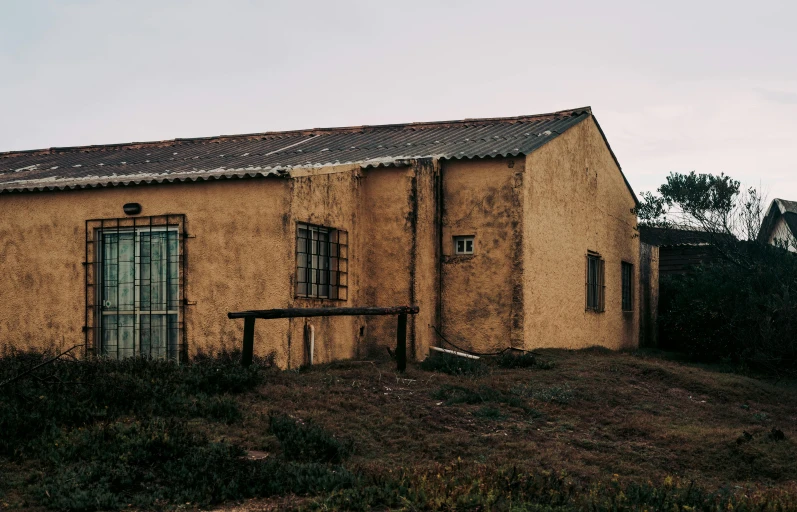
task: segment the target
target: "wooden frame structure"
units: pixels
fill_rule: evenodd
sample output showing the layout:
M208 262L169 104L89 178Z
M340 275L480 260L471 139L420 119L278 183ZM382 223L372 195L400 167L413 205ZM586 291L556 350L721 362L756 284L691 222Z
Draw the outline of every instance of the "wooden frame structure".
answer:
M396 306L394 307L347 307L307 308L293 308L243 311L239 312L229 312L227 316L231 319L244 319L244 329L242 353L242 366L247 367L252 364L253 356L254 333L255 321L259 319L272 319L329 316L359 316L394 315L398 316L397 327L397 338L396 350L397 370L403 372L406 368L407 314L416 314L420 311L418 306Z

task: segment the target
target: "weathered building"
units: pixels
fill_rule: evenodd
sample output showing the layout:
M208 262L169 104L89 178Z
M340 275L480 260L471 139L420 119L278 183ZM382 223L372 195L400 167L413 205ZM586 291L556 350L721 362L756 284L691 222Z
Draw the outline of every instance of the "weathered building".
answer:
M5 280L0 292L0 342L23 348L45 348L83 343L88 355L177 357L240 344L242 323L226 319L227 311L292 307L419 305L420 313L409 318L409 352L420 360L440 341L435 329L459 346L481 352L505 348L580 347L599 345L615 349L637 346L639 331L638 297L639 240L634 231L636 198L589 107L550 114L507 118L311 130L0 153L0 262ZM281 367L295 367L308 361L304 326L314 324L316 362L355 357L394 343L394 320L384 317L332 317L259 321L255 338L256 353L274 352Z
M771 203L763 219L758 235L758 241L762 243L767 243L773 245L780 245L791 251L797 251L797 207L797 202L775 198Z
M659 346L658 318L659 306L659 286L660 276L669 276L688 273L702 265L709 264L723 256L719 247L737 241L733 236L697 230L672 227L658 227L644 225L639 226L640 250L640 345L647 347Z
M691 229L653 227L649 226L639 226L641 243L655 248L655 257L658 261L657 273L661 275L682 274L688 272L700 265L709 263L720 256L715 244L729 240L727 236Z

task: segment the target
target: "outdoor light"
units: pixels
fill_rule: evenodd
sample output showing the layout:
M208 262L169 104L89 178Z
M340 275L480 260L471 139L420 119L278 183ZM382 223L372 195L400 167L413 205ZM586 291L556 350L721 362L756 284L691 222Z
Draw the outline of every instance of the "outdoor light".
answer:
M123 205L123 210L126 215L136 215L141 213L142 209L141 205L138 203L128 203Z

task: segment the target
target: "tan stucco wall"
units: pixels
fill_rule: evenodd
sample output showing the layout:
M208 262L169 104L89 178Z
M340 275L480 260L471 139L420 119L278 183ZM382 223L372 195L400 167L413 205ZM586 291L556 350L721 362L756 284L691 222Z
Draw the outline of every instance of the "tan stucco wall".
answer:
M408 357L419 360L425 358L436 337L431 327L438 324L437 314L439 281L438 277L439 243L438 199L436 191L439 169L432 160L410 161L406 166L371 169L363 171L360 198L361 225L358 237L362 259L359 275L361 305L374 306L418 305L419 314L408 317ZM360 350L361 355L385 355L385 347L396 347L396 317L365 317L364 345Z
M413 163L414 176L412 197L413 212L411 217L415 226L414 231L412 265L410 274L413 285L412 302L419 307L419 313L413 316L410 328L412 354L419 360L426 358L429 353L429 347L438 344L439 340L434 328L441 326L441 265L442 207L441 194L442 174L439 162L431 159L423 159Z
M524 231L524 292L526 349L547 347L578 348L596 345L617 349L637 346L639 333L638 297L639 239L635 235L634 199L591 117L572 128L526 157ZM585 310L585 258L588 250L597 251L605 259L605 312L599 313ZM623 312L621 305L621 260L634 264L634 312Z
M408 305L411 300L411 285L409 277L411 261L412 238L410 217L411 209L410 196L413 173L411 167L390 167L364 171L361 192L361 229L366 236L361 237L360 251L363 256L363 264L360 271L362 305L375 306ZM366 329L366 339L362 351L362 356L386 355L385 347L393 347L395 343L396 319L392 317L365 317Z
M230 181L0 196L0 267L8 278L0 291L0 343L32 348L69 346L84 342L84 296L85 220L121 217L123 204L134 201L143 205L142 217L184 213L189 237L185 243L187 257L185 322L189 355L201 350L240 347L243 322L226 319L227 311L292 307L422 305L423 314L410 317L408 340L411 349L418 339L427 348L437 300L429 285L435 286L437 236L428 213L437 209L428 167L409 165L366 170L357 165L295 170L289 179ZM366 356L370 347L385 356L384 346L395 347L396 317L331 317L323 318L257 321L255 333L255 352L264 355L273 351L281 368L297 367L310 361L305 338L305 325L313 324L315 335L315 363ZM296 225L299 221L348 231L348 300L294 299ZM411 351L409 357L424 358L429 349Z
M359 282L362 254L357 243L360 233L358 216L360 169L357 164L316 169L293 171L290 183L291 194L290 209L292 222L289 253L291 265L295 265L296 223L305 222L347 231L349 235L348 266L348 300L328 300L297 298L292 301L292 307L312 307L335 306L344 307L358 304ZM306 325L313 325L315 336L314 363L323 363L338 359L354 358L357 354L360 341L359 328L365 324L362 317L315 317L291 319L289 335L284 344L290 346L290 360L280 362L282 367L296 367L309 362L309 352L305 345L304 330ZM295 271L291 269L289 297L294 297ZM264 329L272 321L261 321L260 329Z
M522 243L521 217L522 179L524 160L514 159L458 160L446 162L442 171L443 195L442 327L445 338L462 348L482 352L489 352L506 348L513 343L522 347L522 317L518 323L517 312L522 313L521 295L514 292L519 284L523 271L520 247ZM454 236L474 235L474 255L455 255Z
M243 309L288 307L293 263L290 217L290 185L288 180L248 180L244 181L211 182L0 196L0 266L6 281L0 289L0 343L26 348L50 348L83 343L85 293L83 264L86 249L85 220L122 217L122 204L138 201L143 207L142 215L186 214L189 237L186 241L187 261L186 299L195 304L185 307L189 354L201 349L241 346L242 322L227 320L226 312ZM255 350L261 355L279 349L285 338L288 321L273 321L267 330L257 329Z

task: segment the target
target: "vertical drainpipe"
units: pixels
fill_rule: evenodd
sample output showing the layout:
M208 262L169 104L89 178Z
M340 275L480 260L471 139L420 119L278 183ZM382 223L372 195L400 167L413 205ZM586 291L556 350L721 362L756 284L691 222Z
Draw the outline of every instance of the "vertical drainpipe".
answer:
M409 217L411 237L410 269L409 305L415 305L416 299L415 289L416 283L417 273L416 269L417 265L418 209L418 181L419 167L423 165L421 160L414 160L412 167L413 171L411 179L410 202L410 213ZM416 320L414 317L409 326L409 338L410 342L409 351L413 360L417 358L416 349Z
M444 196L443 181L444 177L443 160L436 159L438 173L437 171L435 178L435 189L436 209L435 222L438 240L437 256L436 260L438 286L436 302L435 327L441 332L443 332L443 310L442 306L443 296L443 260L444 250L443 229L444 207Z
M411 181L408 220L411 232L410 283L410 303L415 304L420 303L426 314L414 316L409 326L410 347L409 352L415 359L424 354L419 354L418 336L421 332L424 342L434 343L434 335L430 324L437 326L441 319L442 281L441 267L442 249L442 181L439 158L420 158L412 161L413 171ZM425 286L418 287L417 279L421 275ZM418 263L424 263L424 268L418 269ZM425 252L419 256L419 250Z

